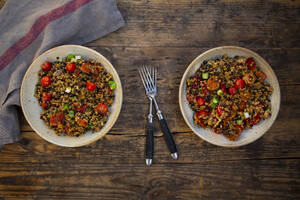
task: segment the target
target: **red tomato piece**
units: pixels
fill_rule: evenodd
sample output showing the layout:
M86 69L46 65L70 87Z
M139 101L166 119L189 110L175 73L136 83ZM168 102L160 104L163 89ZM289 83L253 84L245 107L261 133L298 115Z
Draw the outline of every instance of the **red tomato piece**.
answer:
M239 78L235 81L235 87L241 89L243 89L245 87L245 83L243 79Z
M69 62L66 66L66 70L69 72L74 72L76 68L76 67L75 63L71 62L70 64Z
M105 114L108 112L108 108L107 105L101 103L97 105L96 110L98 113Z
M240 131L238 132L242 132L243 131L243 127L240 125L235 125L235 127Z
M193 102L195 100L195 96L191 94L188 94L186 97L187 101L189 102Z
M44 101L43 102L42 100L41 105L44 109L48 108L48 103Z
M49 101L51 99L52 95L52 94L47 92L43 92L42 95L42 100L45 101Z
M221 115L223 111L221 108L222 107L217 107L217 110L216 108L218 115Z
M49 76L44 76L41 78L41 82L42 86L47 87L49 87L51 83L51 80Z
M46 71L50 71L52 67L52 63L48 62L45 62L41 67L42 69Z
M237 88L234 86L230 87L228 90L229 94L234 95L236 94Z
M202 110L197 113L197 117L198 119L204 117L204 116L208 116L209 114L206 110Z
M90 64L87 62L86 62L82 64L80 68L81 71L87 73L91 72Z
M50 126L56 126L60 123L63 123L64 119L64 114L62 113L58 113L53 115L50 117Z
M261 119L260 115L258 112L254 117L254 119L252 121L252 125L255 125L259 123Z
M206 127L206 125L202 119L198 119L198 121L201 127Z
M76 121L78 125L79 124L81 126L86 127L88 125L87 121L81 119L77 119Z
M96 84L93 83L89 81L87 81L86 84L87 89L91 91L95 90L96 88Z
M77 108L77 111L83 113L87 106L87 104L82 105L81 107Z
M248 68L252 70L256 68L256 64L253 58L251 57L246 60L246 61Z
M199 97L197 99L197 105L200 106L204 105L205 101L203 98Z

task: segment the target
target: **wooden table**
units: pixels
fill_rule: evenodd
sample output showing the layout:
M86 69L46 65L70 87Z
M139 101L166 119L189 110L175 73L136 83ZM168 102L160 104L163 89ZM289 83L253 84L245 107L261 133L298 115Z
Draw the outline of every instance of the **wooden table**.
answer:
M123 84L124 96L122 111L117 122L111 131L102 139L90 145L79 148L64 148L48 143L36 134L22 117L21 123L22 139L17 143L4 146L0 154L0 197L7 199L177 199L300 199L300 193L300 29L300 2L289 0L250 1L224 0L199 1L193 0L117 0L118 6L126 21L126 26L107 36L85 45L98 51L108 58L116 68ZM245 47L257 52L269 62L276 74L280 83L282 99L280 112L275 123L263 137L254 143L238 148L223 148L212 145L197 137L185 124L178 105L178 89L181 77L189 63L198 55L208 49L224 45L233 45ZM146 63L159 66L159 101L179 148L180 157L178 161L172 160L161 133L157 130L155 140L155 155L154 164L150 167L146 167L144 157L145 135L144 125L148 106L137 72L137 66Z

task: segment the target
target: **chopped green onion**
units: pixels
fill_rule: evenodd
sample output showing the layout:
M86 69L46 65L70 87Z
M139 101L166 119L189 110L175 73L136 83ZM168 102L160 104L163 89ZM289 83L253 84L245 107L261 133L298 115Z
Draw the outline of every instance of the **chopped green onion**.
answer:
M117 85L116 85L115 81L109 81L109 85L112 90L116 89Z
M64 104L64 108L62 109L67 110L69 109L69 105L68 104Z
M217 104L219 102L218 98L214 97L212 101L213 101L214 104Z
M67 56L67 60L70 61L71 61L72 58L75 58L75 55L74 54L70 54Z
M219 96L223 95L223 92L220 88L217 92L217 93Z
M76 115L75 114L73 110L70 110L68 115L69 115L70 118L72 118Z
M88 123L87 129L90 129L93 125L91 122L89 125Z
M204 79L208 79L209 75L208 73L202 73L202 78Z
M221 72L221 68L219 66L218 71L219 72Z
M215 109L217 105L218 104L212 104L211 107L211 109Z
M236 123L240 125L244 122L241 120L237 120Z

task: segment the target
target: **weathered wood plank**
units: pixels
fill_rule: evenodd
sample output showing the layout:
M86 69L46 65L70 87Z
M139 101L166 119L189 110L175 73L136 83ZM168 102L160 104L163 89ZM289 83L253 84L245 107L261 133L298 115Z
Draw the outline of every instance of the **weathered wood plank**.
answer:
M139 46L148 47L152 46L185 47L200 47L211 48L217 46L230 45L245 46L251 48L292 47L300 47L300 39L298 35L300 29L299 8L300 10L299 1L248 1L247 3L239 1L191 1L187 0L177 1L132 1L118 0L118 5L126 21L126 26L104 38L93 42L87 45L93 46L97 45L118 46Z
M41 199L57 198L62 199L82 199L86 198L99 199L216 199L296 199L300 197L300 186L299 175L300 161L292 159L284 160L234 161L210 162L206 162L195 164L171 164L157 164L147 168L145 165L129 164L104 164L100 165L91 161L87 163L83 160L77 159L75 163L68 160L59 160L56 162L46 162L32 163L31 165L15 164L9 168L0 165L1 170L0 187L0 191L3 197L11 198L18 197L25 197Z

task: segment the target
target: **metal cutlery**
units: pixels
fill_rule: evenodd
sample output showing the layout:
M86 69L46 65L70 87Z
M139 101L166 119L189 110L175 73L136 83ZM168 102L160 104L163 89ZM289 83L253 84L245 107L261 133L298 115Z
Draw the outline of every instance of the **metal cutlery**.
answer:
M153 101L157 112L158 120L159 118L160 127L164 135L165 140L170 151L173 159L177 159L178 157L177 148L167 124L160 109L158 105L155 97L157 94L157 69L153 67L144 66L139 69L139 72L145 89L147 97L150 99L150 113L148 116L149 119L147 127L146 154L146 159L147 157L147 151L149 150L150 146L147 142L151 143L151 140L152 142L152 158L153 156L153 123L149 126L150 122L150 117L152 123L152 101ZM147 137L151 137L152 134L152 140L149 138L149 142ZM149 127L150 127L150 131L148 131ZM152 125L152 130L151 127ZM147 164L147 159L146 162Z

